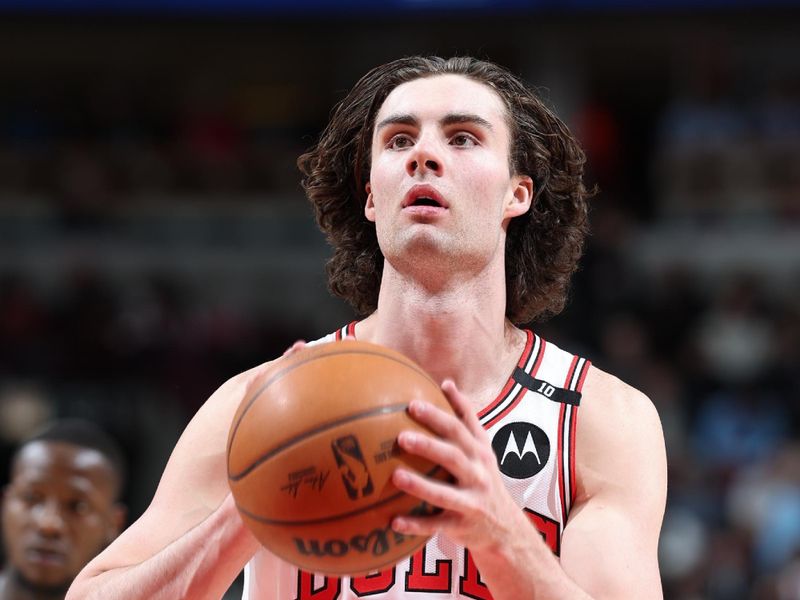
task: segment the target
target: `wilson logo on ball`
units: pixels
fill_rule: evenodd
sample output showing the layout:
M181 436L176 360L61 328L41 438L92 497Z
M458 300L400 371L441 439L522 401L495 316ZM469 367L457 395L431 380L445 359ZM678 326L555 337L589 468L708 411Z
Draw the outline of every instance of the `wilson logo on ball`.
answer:
M348 435L335 439L331 444L332 450L349 498L355 500L369 496L374 490L374 485L357 439L354 435Z
M297 549L300 554L308 556L330 556L339 557L344 556L351 552L365 553L375 556L382 556L392 547L403 543L405 539L404 535L393 531L388 527L383 529L375 529L364 535L353 536L350 540L338 539L323 540L294 538Z
M413 537L392 530L390 524L383 528L376 528L367 533L360 533L348 539L323 539L294 537L293 540L297 550L301 555L322 557L327 556L342 557L352 553L381 556L389 552L392 548L400 546ZM427 516L439 514L441 510L423 501L408 512L415 516Z

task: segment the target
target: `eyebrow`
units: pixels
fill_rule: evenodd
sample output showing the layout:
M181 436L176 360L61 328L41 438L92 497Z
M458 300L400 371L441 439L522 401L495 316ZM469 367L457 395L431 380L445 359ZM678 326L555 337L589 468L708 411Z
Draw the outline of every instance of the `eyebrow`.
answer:
M471 123L489 130L493 130L492 124L484 118L472 113L448 113L439 121L442 126L447 126L457 124ZM395 114L389 116L378 123L376 127L376 131L380 131L384 127L397 124L415 127L419 127L419 121L413 114Z

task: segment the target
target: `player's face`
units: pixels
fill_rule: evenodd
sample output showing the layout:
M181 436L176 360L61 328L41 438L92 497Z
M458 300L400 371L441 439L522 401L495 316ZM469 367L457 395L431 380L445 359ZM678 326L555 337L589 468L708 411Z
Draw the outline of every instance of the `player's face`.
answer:
M532 195L531 177L511 174L509 157L511 142L506 108L500 96L487 85L459 75L441 75L414 80L396 87L385 100L376 117L372 143L372 161L365 215L375 223L381 248L388 261L401 263L411 257L409 264L419 264L418 258L434 255L450 257L445 263L457 269L479 267L503 254L503 233L509 220L528 210Z
M115 502L115 477L107 460L97 451L59 442L37 441L24 447L15 462L10 483L4 494L2 510L3 537L9 563L19 576L33 588L54 590L67 587L84 565L112 540L121 526L122 512Z

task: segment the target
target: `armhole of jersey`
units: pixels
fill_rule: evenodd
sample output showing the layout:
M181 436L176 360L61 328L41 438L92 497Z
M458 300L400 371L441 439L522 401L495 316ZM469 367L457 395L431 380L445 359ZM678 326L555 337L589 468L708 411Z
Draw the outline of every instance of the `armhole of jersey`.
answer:
M243 570L244 577L243 578L243 587L242 600L250 600L250 596L249 589L250 591L251 565L251 561L248 561Z
M570 501L570 506L574 504L576 492L575 464L576 459L575 454L575 446L578 415L578 406L575 406L571 425L570 438L570 460L569 469L571 494ZM590 361L585 360L576 385L575 391L582 393L583 385L587 374L592 365Z
M558 474L562 513L562 529L566 525L570 511L576 497L575 472L575 444L579 404L573 405L564 404L561 408L558 426L558 441L559 463ZM581 392L586 375L592 362L574 355L564 385L565 389Z

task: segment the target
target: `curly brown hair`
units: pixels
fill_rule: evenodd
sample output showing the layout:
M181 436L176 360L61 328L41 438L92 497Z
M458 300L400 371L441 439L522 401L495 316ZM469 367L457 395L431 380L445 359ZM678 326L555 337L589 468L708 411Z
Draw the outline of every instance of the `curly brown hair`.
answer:
M400 84L421 78L444 74L462 75L487 85L500 95L506 106L511 134L510 173L529 175L534 182L535 194L531 208L528 212L511 220L508 227L505 252L507 297L506 316L515 324L525 323L560 312L565 305L570 277L576 269L588 229L587 212L588 193L583 182L585 156L580 146L562 121L549 110L535 92L508 70L493 63L469 57L407 57L376 67L359 80L345 98L336 105L329 122L316 145L297 159L302 175L302 185L315 210L317 222L335 251L327 266L330 291L348 301L362 316L376 310L384 259L378 244L374 223L365 218L363 210L366 199L365 187L370 175L370 153L375 117L386 97Z

